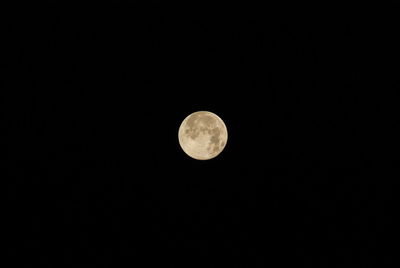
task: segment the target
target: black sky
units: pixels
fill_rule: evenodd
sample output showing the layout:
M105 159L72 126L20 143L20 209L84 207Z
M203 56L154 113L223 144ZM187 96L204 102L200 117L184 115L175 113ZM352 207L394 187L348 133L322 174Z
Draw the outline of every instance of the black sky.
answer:
M382 153L397 128L388 116L394 106L379 104L375 86L382 81L388 89L398 83L388 71L380 82L376 71L390 64L393 57L394 39L388 26L392 19L388 14L385 26L378 26L371 17L350 12L339 16L273 16L236 17L225 19L221 17L183 18L157 14L140 20L122 9L113 9L107 12L60 15L56 13L8 21L6 29L10 36L5 57L2 109L4 131L2 135L7 158L5 169L9 179L7 190L10 228L14 236L8 250L9 256L28 265L39 264L47 268L62 263L73 267L114 267L120 263L144 267L158 265L173 267L177 265L211 267L259 267L292 264L301 267L360 267L377 262L390 263L391 250L379 255L379 245L387 239L387 231L391 225L394 194L388 174L398 161ZM210 161L197 161L187 157L179 147L177 134L180 123L188 114L199 110L209 110L219 115L226 123L229 134L228 144L222 154ZM386 132L386 139L380 139L381 132Z

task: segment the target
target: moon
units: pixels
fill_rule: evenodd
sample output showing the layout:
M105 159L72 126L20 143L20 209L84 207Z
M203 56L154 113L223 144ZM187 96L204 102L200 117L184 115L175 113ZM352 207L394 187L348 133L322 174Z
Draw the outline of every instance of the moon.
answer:
M199 111L191 114L186 117L181 124L178 133L179 144L184 152L189 156L197 160L208 160L215 157L221 153L227 144L228 134L226 126L222 119L212 112L206 111Z

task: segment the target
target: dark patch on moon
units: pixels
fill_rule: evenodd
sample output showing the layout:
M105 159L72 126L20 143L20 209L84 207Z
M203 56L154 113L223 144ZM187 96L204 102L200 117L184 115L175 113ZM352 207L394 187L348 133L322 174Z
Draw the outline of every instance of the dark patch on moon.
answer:
M220 136L220 129L216 127L216 128L211 129L209 130L209 134L213 136Z
M211 136L210 142L214 144L218 144L217 143L219 144L220 138L219 140L219 135L215 135Z
M186 123L190 128L194 128L196 125L197 119L199 118L199 114L193 114L193 115L189 117Z
M214 154L218 152L219 152L220 146L220 130L218 128L214 128L210 130L209 131L210 136L211 134L210 145L213 145L212 153Z
M209 128L213 126L215 123L215 118L211 117L213 116L207 115L202 115L200 121L201 119L201 121L205 126Z
M220 147L218 146L220 145L214 145L213 150L213 154L217 153L218 152L219 152Z
M195 139L199 136L200 132L194 128L189 128L187 130L186 128L187 137L188 135L191 139Z

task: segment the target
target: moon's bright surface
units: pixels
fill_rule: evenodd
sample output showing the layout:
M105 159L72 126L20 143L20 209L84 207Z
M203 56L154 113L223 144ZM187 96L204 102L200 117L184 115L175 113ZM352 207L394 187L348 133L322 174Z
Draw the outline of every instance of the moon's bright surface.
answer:
M191 114L184 119L179 128L178 136L180 145L184 152L191 157L198 160L207 160L215 157L222 152L226 145L228 137L227 129L222 119L212 112L204 111L199 111Z

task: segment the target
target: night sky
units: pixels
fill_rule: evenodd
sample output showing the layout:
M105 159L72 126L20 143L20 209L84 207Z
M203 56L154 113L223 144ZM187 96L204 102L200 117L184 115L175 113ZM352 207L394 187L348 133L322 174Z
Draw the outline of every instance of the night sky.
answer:
M399 126L387 115L394 114L394 105L378 102L377 85L393 88L400 82L393 77L395 70L385 71L383 79L377 77L377 72L395 62L395 38L390 27L395 19L389 13L380 26L368 15L354 16L353 12L327 17L322 14L292 17L284 12L278 16L272 9L264 15L223 17L167 16L160 8L144 19L132 15L129 10L121 8L100 12L60 15L56 12L11 19L5 24L7 39L3 62L2 97L2 146L7 158L2 164L7 180L6 222L12 238L8 245L8 256L25 267L36 265L43 267L112 267L286 267L374 267L391 263L393 248L378 254L389 239L394 210L394 182L389 175L398 163L398 157L387 157L395 145L389 141ZM200 161L187 157L178 144L178 129L183 119L191 113L200 110L212 111L223 119L228 129L229 139L224 151L212 160ZM384 98L391 99L395 96L388 93Z

